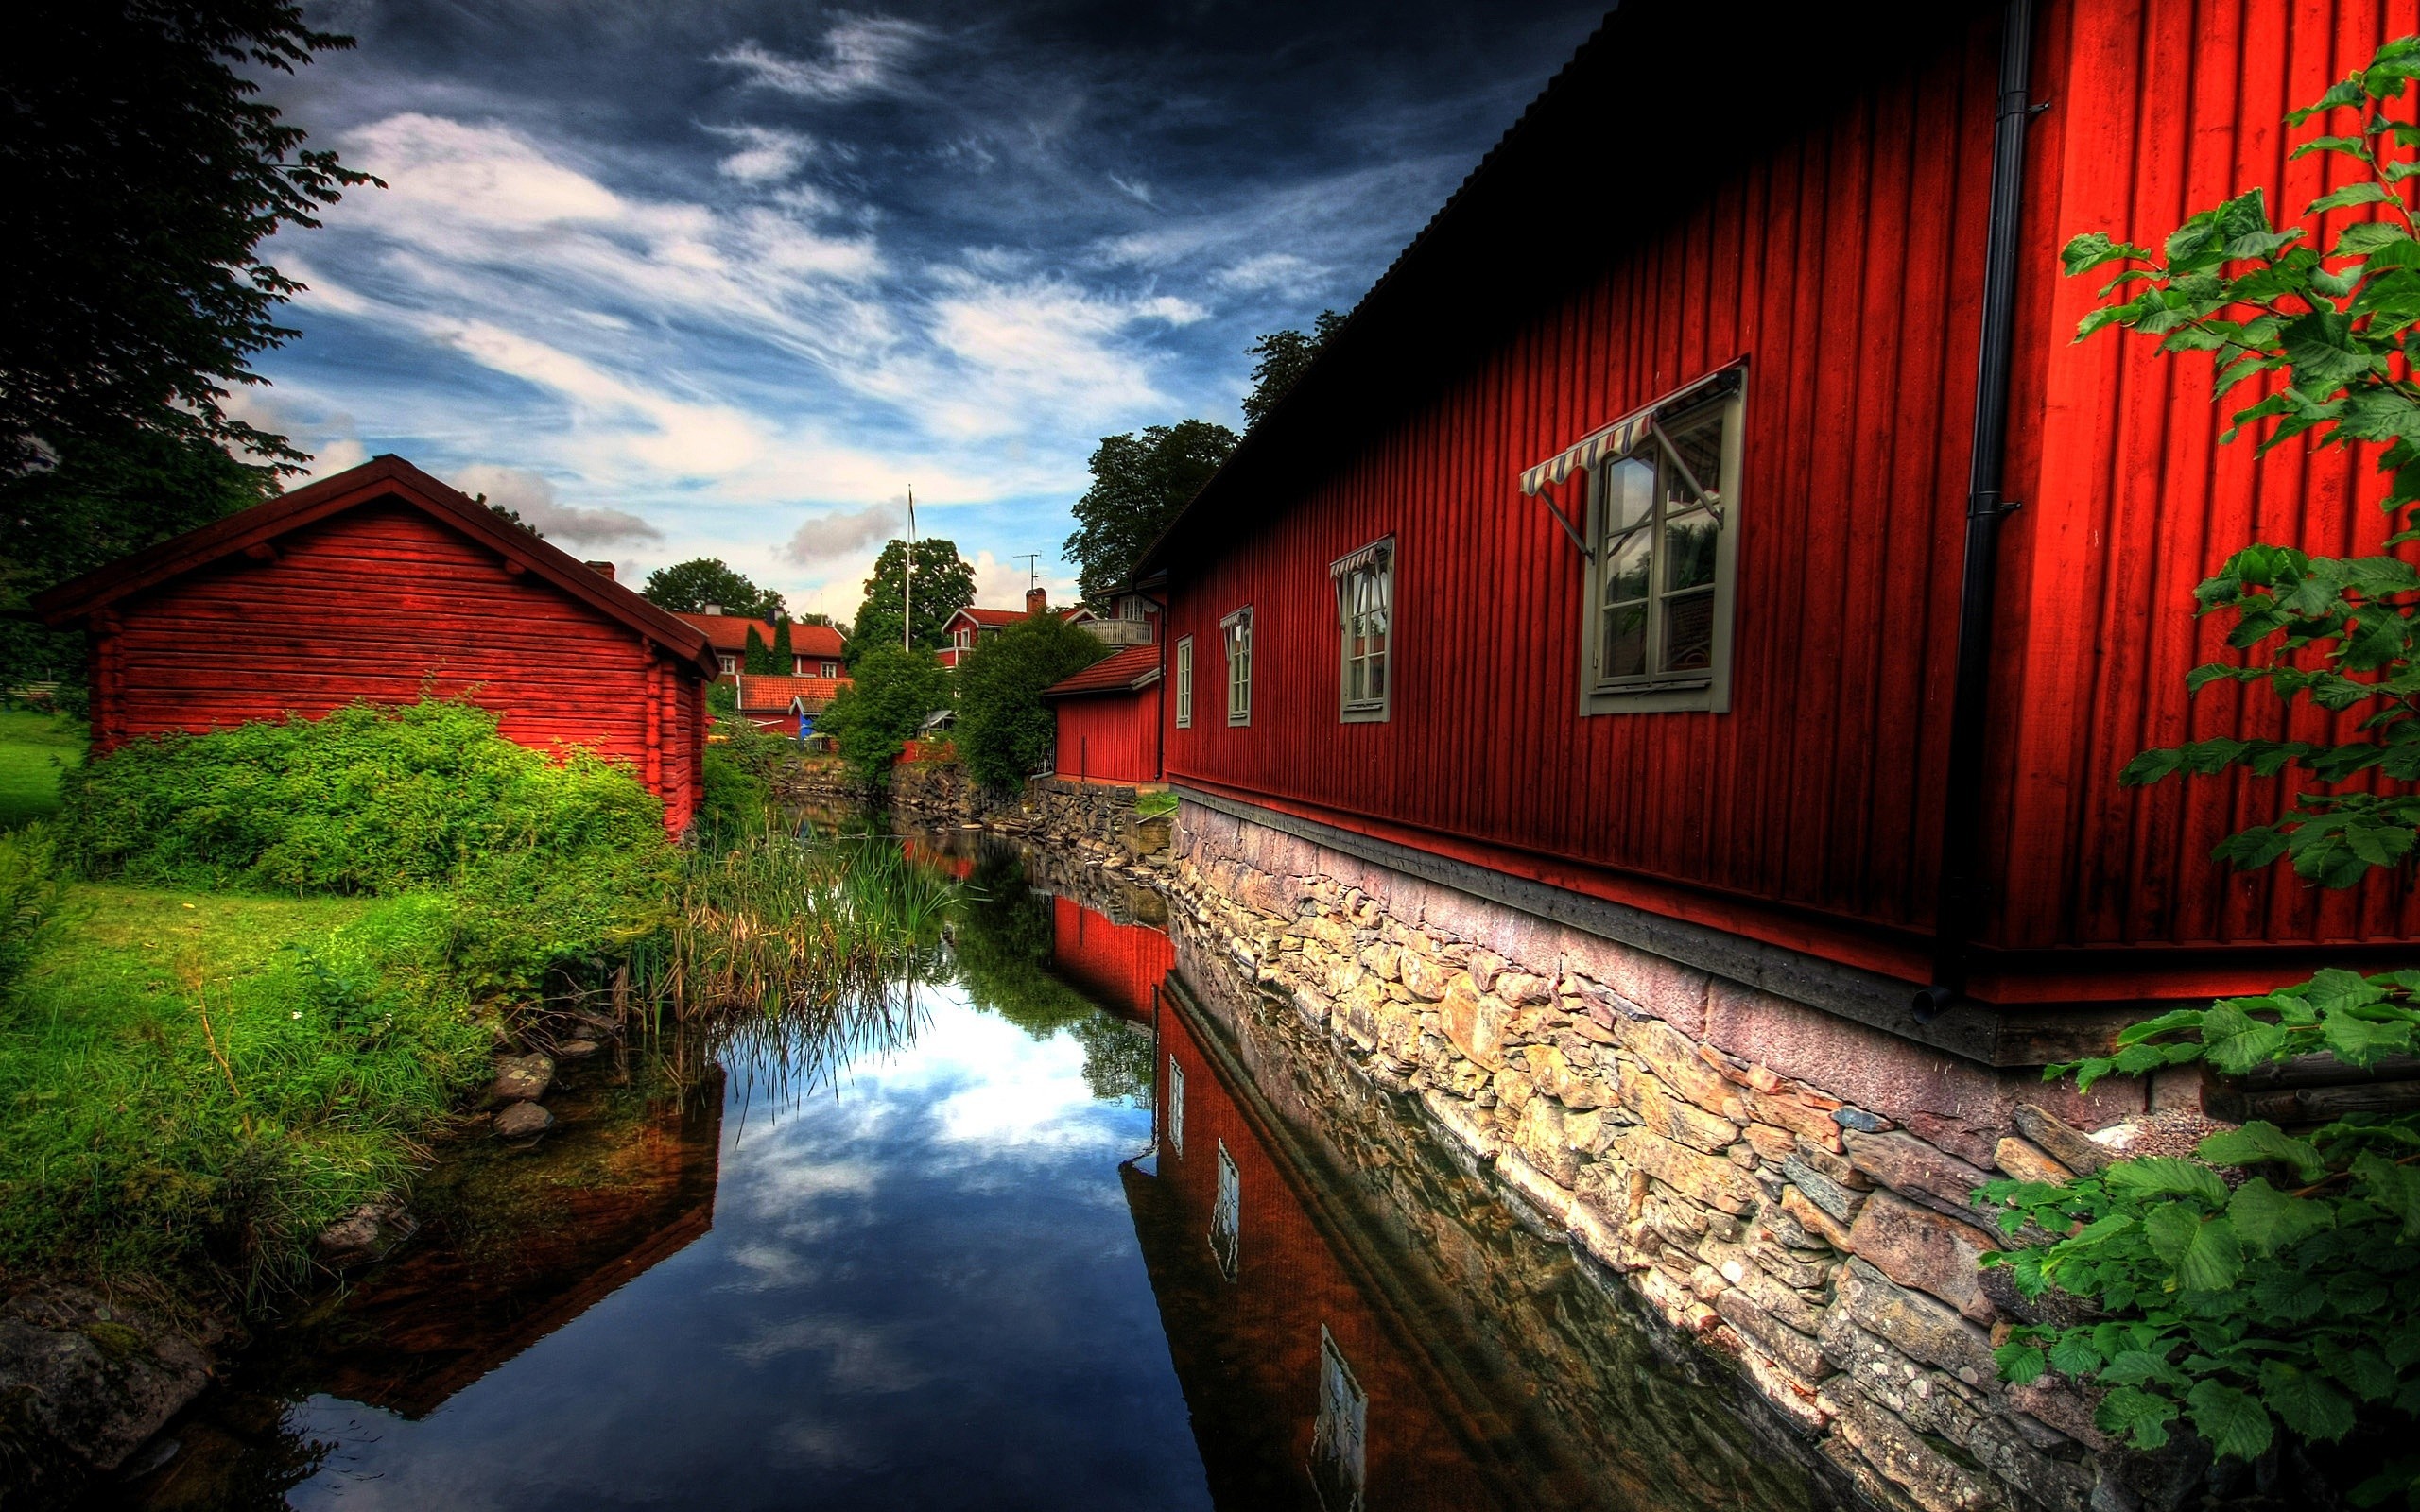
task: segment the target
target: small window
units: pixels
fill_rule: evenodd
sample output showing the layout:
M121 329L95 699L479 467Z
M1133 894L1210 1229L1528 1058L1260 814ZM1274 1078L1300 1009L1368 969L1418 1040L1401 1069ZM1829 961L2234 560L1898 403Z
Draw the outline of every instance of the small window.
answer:
M1124 621L1137 623L1143 621L1146 612L1143 599L1138 595L1127 595L1120 600L1120 616Z
M725 675L736 675L739 669L738 659L735 655L722 654L719 659L721 672Z
M1193 678L1194 645L1192 637L1188 636L1178 641L1175 650L1175 726L1180 729L1191 729L1193 717Z
M1252 609L1247 607L1233 612L1221 621L1227 665L1227 723L1232 726L1248 726L1251 720L1253 679Z
M1168 1058L1167 1134L1170 1150L1180 1160L1184 1159L1184 1077L1182 1067L1172 1054Z
M1238 1170L1221 1138L1217 1143L1216 1186L1209 1241L1222 1276L1230 1282L1236 1280L1239 1259L1240 1190Z
M1730 628L1736 572L1740 398L1736 388L1654 415L1626 452L1608 457L1591 472L1589 536L1595 550L1589 573L1592 604L1582 670L1582 709L1584 713L1728 709Z
M827 679L837 678L838 674L838 667L837 663L827 661L822 663L821 676Z
M1377 722L1386 720L1390 711L1393 543L1391 538L1364 547L1330 565L1337 590L1340 636L1340 716L1343 722Z

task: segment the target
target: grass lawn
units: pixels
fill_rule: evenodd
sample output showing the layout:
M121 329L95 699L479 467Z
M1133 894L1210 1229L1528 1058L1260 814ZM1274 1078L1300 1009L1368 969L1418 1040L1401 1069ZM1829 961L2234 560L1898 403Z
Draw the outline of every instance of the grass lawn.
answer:
M77 1272L164 1271L214 1257L234 1263L245 1285L300 1274L311 1237L335 1217L400 1182L466 1082L486 1071L488 1036L457 1003L396 981L394 963L424 956L443 916L443 902L417 896L380 900L179 892L114 884L71 887L52 943L0 1009L0 1265L62 1264Z
M58 808L58 764L75 765L81 762L88 739L82 724L64 717L22 710L0 710L0 831L52 814Z

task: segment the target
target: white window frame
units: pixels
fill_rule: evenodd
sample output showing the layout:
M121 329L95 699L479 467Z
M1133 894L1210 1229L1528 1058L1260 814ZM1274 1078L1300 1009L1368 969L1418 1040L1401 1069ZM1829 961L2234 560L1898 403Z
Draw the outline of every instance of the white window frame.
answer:
M1331 563L1330 571L1337 596L1340 636L1339 718L1341 723L1385 722L1390 718L1394 668L1395 538L1391 534ZM1356 644L1362 630L1355 597L1357 583L1371 581L1377 589L1376 612L1383 620L1384 650L1356 658ZM1381 691L1376 696L1353 697L1356 660L1378 669Z
M1183 1068L1172 1053L1167 1061L1169 1092L1167 1118L1169 1148L1180 1160L1184 1158L1184 1078Z
M1249 727L1252 720L1253 687L1253 608L1247 604L1220 619L1221 641L1225 651L1226 670L1227 724L1232 727Z
M718 653L718 662L722 675L735 676L739 669L739 659L736 655Z
M1715 385L1694 385L1646 425L1631 450L1588 469L1587 540L1590 545L1580 672L1580 713L1584 715L1668 712L1729 712L1737 542L1743 523L1739 487L1744 426L1744 384L1736 369ZM1668 432L1698 423L1710 410L1720 414L1719 478L1697 480L1713 493L1716 534L1708 666L1665 671L1654 664L1662 653L1665 547L1661 532L1668 494L1680 467ZM1605 577L1616 542L1608 539L1610 476L1634 458L1657 468L1652 506L1648 519L1619 533L1625 541L1643 531L1650 541L1647 671L1633 676L1604 677L1599 672L1606 650Z
M1237 1165L1220 1137L1217 1143L1215 1195L1208 1240L1223 1278L1231 1283L1236 1281L1239 1266L1240 1215L1240 1182Z
M1191 729L1193 721L1194 638L1189 635L1179 639L1175 648L1175 726L1179 729Z

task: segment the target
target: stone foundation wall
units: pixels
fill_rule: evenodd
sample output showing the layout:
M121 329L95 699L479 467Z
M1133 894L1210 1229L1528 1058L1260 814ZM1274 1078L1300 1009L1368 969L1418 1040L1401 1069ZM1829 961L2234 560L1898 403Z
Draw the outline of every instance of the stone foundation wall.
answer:
M2011 1388L1995 1378L1994 1332L2024 1314L2021 1298L1976 1259L1996 1244L1965 1199L1996 1171L2048 1178L2110 1158L2140 1132L2199 1112L2158 1107L2141 1084L2113 1077L2085 1098L2028 1070L1996 1070L1188 801L1181 807L1167 881L1176 911L1245 982L1286 1002L1363 1076L1416 1095L1429 1116L1589 1258L1623 1276L1651 1311L1731 1361L1796 1434L1874 1504L1944 1512L1996 1506L2104 1512L2177 1505L2195 1467L2116 1451L2091 1424L2091 1403L2066 1387Z
M1079 782L1054 777L1032 778L1013 799L1002 800L983 793L956 763L912 763L893 769L892 805L927 822L977 823L990 829L1114 857L1127 864L1143 864L1167 853L1174 829L1173 814L1146 817L1135 814L1136 801L1150 789L1118 784Z

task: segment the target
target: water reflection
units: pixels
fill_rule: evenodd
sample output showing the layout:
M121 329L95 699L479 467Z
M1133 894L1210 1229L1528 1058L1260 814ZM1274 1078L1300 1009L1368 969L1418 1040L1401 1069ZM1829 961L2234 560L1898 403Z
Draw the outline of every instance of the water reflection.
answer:
M128 1494L145 1507L690 1507L1379 1508L1804 1506L1804 1488L1737 1461L1743 1431L1721 1422L1703 1383L1651 1353L1558 1245L1520 1232L1479 1177L1427 1143L1383 1096L1345 1080L1309 1091L1334 1057L1288 1040L1283 1009L1190 995L1169 972L1183 949L1154 925L1157 899L963 831L918 838L925 861L961 881L945 955L831 1014L753 1017L572 1067L559 1132L531 1152L485 1145L448 1160L419 1195L429 1228L412 1247L285 1328L176 1429L182 1452Z

